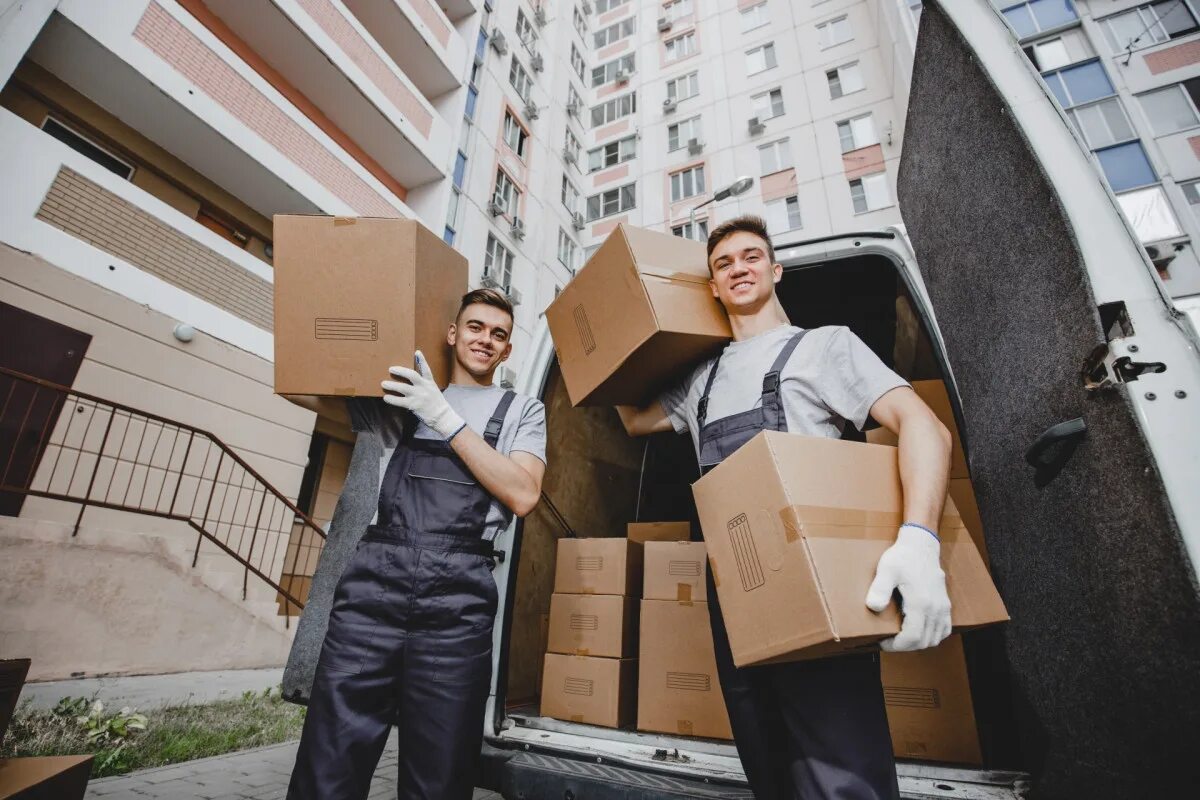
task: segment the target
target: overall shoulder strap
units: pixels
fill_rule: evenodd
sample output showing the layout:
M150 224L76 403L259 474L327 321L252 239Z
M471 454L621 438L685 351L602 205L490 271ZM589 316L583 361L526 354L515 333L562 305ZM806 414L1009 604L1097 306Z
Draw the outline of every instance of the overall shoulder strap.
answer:
M706 422L709 398L717 372L722 354L718 354L714 361L707 378L704 390L698 404L697 423L697 427L698 431L703 428Z
M490 446L495 448L497 444L504 421L510 406L515 398L515 391L507 390L502 397L487 424L483 437Z
M804 329L792 336L783 346L763 380L761 404L764 413L766 426L772 430L787 431L786 417L779 399L780 375L797 346L807 333L809 329Z

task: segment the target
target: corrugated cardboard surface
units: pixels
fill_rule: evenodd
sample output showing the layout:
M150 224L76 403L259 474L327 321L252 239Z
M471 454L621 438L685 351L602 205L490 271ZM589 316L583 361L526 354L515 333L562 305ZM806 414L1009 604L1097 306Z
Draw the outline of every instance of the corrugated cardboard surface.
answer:
M607 594L637 597L640 593L642 577L642 547L623 538L607 538L559 539L557 545L554 592L570 594Z
M864 600L880 556L893 542L903 514L896 448L770 431L759 434L693 486L710 562L728 628L734 661L739 667L771 660L793 660L831 652L839 642L857 647L898 633L901 616L895 604L879 615L866 608ZM950 502L940 527L942 560L956 628L965 629L1008 619L982 559Z
M728 318L707 287L708 274L705 244L663 233L619 224L545 312L572 405L642 404L705 356L719 350L731 337Z
M638 728L642 730L731 740L732 733L717 674L707 603L649 600L642 603L642 630L639 660Z
M981 518L972 484L969 478L952 478L949 483L949 496L953 501L985 564L989 565L989 561Z
M690 538L691 530L691 523L687 521L674 521L670 522L636 522L627 524L627 537L631 542L644 543L654 541L685 541Z
M545 657L540 711L542 715L562 720L617 728L626 726L634 721L637 706L637 659L615 659L547 653Z
M452 354L444 339L467 286L467 260L415 220L291 215L276 215L274 222L274 271L275 392L283 395L382 396L381 381L388 378L388 367L397 364L411 365L415 349L423 350L439 383L444 386L449 379Z
M642 598L655 600L706 601L706 585L707 561L706 548L703 542L680 541L652 542L644 544L643 589Z
M979 765L982 761L961 636L953 635L936 648L910 653L882 653L881 669L888 720L895 755L899 757Z
M966 463L965 455L945 385L942 380L911 381L913 389L929 407L950 432L952 437L951 478L968 478L969 474ZM866 441L870 443L895 446L898 444L896 433L881 427L866 432Z
M616 658L635 657L637 648L638 599L617 595L556 594L551 598L547 651L557 653Z

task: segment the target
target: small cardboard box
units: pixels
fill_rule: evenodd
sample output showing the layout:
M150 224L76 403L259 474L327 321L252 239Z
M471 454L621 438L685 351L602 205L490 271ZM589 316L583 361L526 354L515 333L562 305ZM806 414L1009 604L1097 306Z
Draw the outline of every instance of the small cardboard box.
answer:
M621 595L556 594L551 599L547 651L556 653L617 658L636 656L639 600Z
M610 537L606 538L566 538L558 540L557 548L554 592L567 594L605 594L637 597L640 593L642 578L642 546L623 538Z
M411 366L414 350L422 349L440 386L449 381L452 355L445 338L467 286L467 260L417 221L404 219L279 215L274 216L274 292L275 392L282 395L383 396L380 382L388 378L388 367L398 363Z
M547 653L545 657L540 711L542 715L566 721L584 723L616 728L623 727L634 721L637 707L636 691L637 659L617 659Z
M893 543L902 518L902 496L896 448L765 430L692 486L714 579L729 633L733 661L739 666L802 659L876 647L879 640L897 634L901 619L896 603L878 615L868 610L864 601L880 556ZM942 568L946 573L955 629L962 630L1009 619L978 551L952 504L948 503L940 528Z
M982 757L967 672L961 636L953 635L936 648L908 653L882 653L881 670L887 716L895 755L899 757L980 765Z
M706 244L620 223L545 312L571 405L645 404L659 390L680 377L696 363L718 351L732 337L727 316L708 286Z
M691 534L691 523L687 521L676 521L672 522L643 522L627 523L627 537L630 541L642 544L653 541L685 541L689 539Z
M652 600L642 602L642 632L639 659L638 726L641 730L712 738L733 739L732 731L717 674L707 603Z
M951 479L964 479L969 477L965 455L947 391L942 380L926 380L924 381L913 381L911 385L920 398L927 404L937 417L950 432L952 437L952 447L950 473ZM879 427L866 432L865 437L868 443L895 446L899 443L896 434L885 428Z
M643 598L648 600L705 601L707 564L706 548L704 542L673 541L669 542L647 542L644 546L644 565Z

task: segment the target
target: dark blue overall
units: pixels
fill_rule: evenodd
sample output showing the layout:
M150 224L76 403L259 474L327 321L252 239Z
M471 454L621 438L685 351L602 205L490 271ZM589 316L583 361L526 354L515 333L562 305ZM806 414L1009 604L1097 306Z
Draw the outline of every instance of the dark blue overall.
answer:
M742 766L757 800L825 799L852 800L891 800L899 797L877 656L870 654L743 668L734 667L718 596L709 570L707 590L718 672ZM709 471L762 430L787 431L786 415L780 397L780 373L807 330L787 341L763 380L761 406L705 424L709 397L720 359L714 363L698 407L700 462L702 474Z
M398 796L402 800L464 800L472 795L491 674L492 634L498 596L493 576L492 543L481 538L492 499L445 441L408 437L397 448L386 469L380 492L378 522L369 528L338 584L289 790L289 800L360 800L366 796L392 724L399 731ZM506 391L487 425L483 438L494 448L514 393Z

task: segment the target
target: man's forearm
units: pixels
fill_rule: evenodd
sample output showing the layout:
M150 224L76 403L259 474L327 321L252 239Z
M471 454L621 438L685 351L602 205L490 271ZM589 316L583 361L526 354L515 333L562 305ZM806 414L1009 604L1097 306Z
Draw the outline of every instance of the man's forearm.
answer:
M904 521L917 523L935 531L938 529L948 485L951 440L949 432L932 414L912 414L902 421L898 435L898 449L899 469L904 501Z
M518 516L524 517L535 507L540 497L540 484L526 469L509 457L502 454L492 447L477 433L469 428L463 428L451 441L451 447L463 461L479 483L503 504Z

